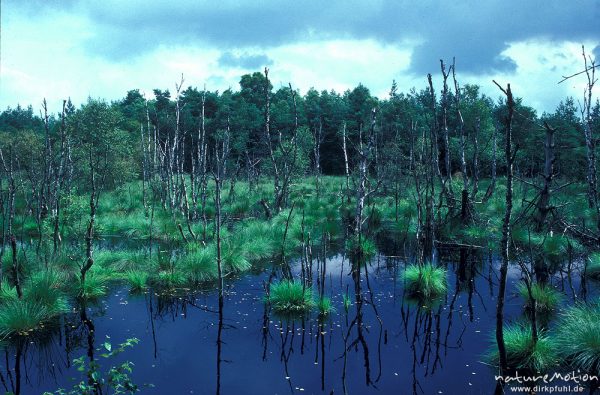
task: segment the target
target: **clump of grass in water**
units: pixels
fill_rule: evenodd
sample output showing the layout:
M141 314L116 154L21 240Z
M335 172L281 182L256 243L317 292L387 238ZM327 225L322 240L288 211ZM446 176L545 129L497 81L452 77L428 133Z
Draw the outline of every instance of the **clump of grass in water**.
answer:
M366 238L362 237L359 244L358 237L353 237L347 240L346 246L352 256L360 256L365 259L368 259L374 256L377 252L377 248L373 240Z
M536 372L546 372L555 367L559 361L557 342L543 331L539 332L538 337L538 341L534 344L530 325L521 323L515 323L504 327L504 338L506 350L508 367L512 369L524 369ZM499 363L499 354L495 346L488 356L489 361L496 365Z
M100 274L91 271L86 275L85 284L82 285L80 279L78 279L79 296L85 299L96 299L103 296L107 293L107 278Z
M313 298L312 289L308 288L304 289L301 283L297 281L281 280L280 282L271 284L268 300L275 311L282 312L302 312L310 310L315 304Z
M8 301L0 307L0 337L3 338L17 334L25 335L39 327L56 315L66 312L69 309L67 305L58 303L53 306L45 306L42 302L23 298Z
M36 273L31 277L24 290L24 298L27 300L40 303L52 312L61 312L68 311L69 307L67 301L66 296L62 290L65 285L65 277L60 273L53 271L42 271Z
M335 307L333 306L330 298L326 296L324 296L318 300L317 305L318 310L320 316L326 316L333 312L335 312Z
M145 272L141 271L133 270L135 271L130 271L126 273L126 278L130 286L130 292L141 292L148 288L148 284L149 274Z
M556 308L562 299L562 294L551 286L536 283L531 286L532 295L536 302L536 311L544 313L550 312ZM527 287L524 283L520 283L517 288L518 292L526 302L526 308L530 309L532 308Z
M436 267L430 264L418 265L408 265L404 274L405 287L409 295L425 300L429 300L437 298L441 296L445 293L447 288L446 275L446 270L442 268Z
M176 265L181 271L188 281L195 284L216 279L217 275L216 254L215 246L211 243L206 247L201 247L196 244L188 245L186 253L177 261Z
M600 308L598 305L590 306L584 304L567 309L563 314L557 327L556 342L561 356L566 362L571 367L593 375L600 375Z

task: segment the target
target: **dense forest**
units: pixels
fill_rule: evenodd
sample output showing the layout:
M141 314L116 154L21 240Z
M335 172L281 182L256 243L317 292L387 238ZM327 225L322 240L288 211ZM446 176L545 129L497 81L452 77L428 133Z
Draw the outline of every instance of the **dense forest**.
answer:
M265 362L269 337L282 335L280 363L291 376L282 333L314 325L318 347L325 349L326 336L336 337L337 349L327 362L339 368L340 383L326 382L325 369L321 373L320 389L346 391L346 362L360 353L360 386L376 388L381 377L382 343L407 340L400 353L411 354L405 392L428 393L434 389L418 383L442 362L440 347L450 348L452 316L466 305L474 323L473 303L487 304L486 314L474 308L488 324L482 352L469 353L472 362L485 360L484 374L547 373L551 368L600 375L600 319L596 283L600 276L600 208L597 171L597 142L600 135L600 102L593 94L596 64L584 54L583 71L571 77L588 82L581 98L566 97L553 112L538 114L509 84L496 82L498 97L486 97L477 85L462 84L454 62L439 61L439 87L429 74L425 90L408 89L392 82L387 98L377 98L363 84L344 92L310 89L303 96L292 84L274 89L268 69L241 76L238 90L213 91L188 85L183 75L172 90L155 89L151 98L133 89L114 102L92 98L78 107L66 99L59 109L15 106L0 113L0 194L2 243L0 253L0 329L7 357L1 382L7 392L22 393L20 371L30 342L42 345L49 338L61 338L68 350L85 350L75 363L81 373L75 384L62 380L32 385L37 392L63 388L60 393L130 393L153 390L133 384L140 378L166 393L169 385L150 374L140 376L124 358L139 339L130 337L118 346L95 336L94 314L116 289L126 288L131 298L144 294L143 311L149 310L156 358L155 319L196 304L198 293L213 296L202 308L215 313L216 393L228 388L224 371L231 326L223 316L234 307L236 282L251 281L261 292L255 301L265 313L248 311L259 318ZM380 303L371 283L386 270L401 301L390 326L382 318L392 307ZM486 388L500 392L507 383L493 379ZM485 302L476 287L481 281L490 286ZM599 384L597 379L581 383L593 392ZM280 320L275 330L269 320ZM391 335L403 326L403 335Z

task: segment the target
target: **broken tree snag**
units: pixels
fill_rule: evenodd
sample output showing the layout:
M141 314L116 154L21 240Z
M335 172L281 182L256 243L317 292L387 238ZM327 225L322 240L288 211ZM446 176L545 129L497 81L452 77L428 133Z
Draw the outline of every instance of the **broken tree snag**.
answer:
M219 294L219 298L223 298L224 289L222 261L222 240L221 233L222 211L221 193L223 182L225 175L225 168L229 152L229 140L230 132L229 117L227 120L227 126L219 152L219 141L215 141L215 169L213 173L213 176L215 184L215 206L216 210L215 217L215 226L217 253L218 288Z
M555 159L554 147L555 149L554 138L554 134L556 130L549 125L546 121L544 121L545 135L544 149L545 157L543 179L543 185L539 193L539 197L536 203L536 211L534 218L535 227L536 231L541 231L545 224L547 215L553 208L550 204L551 194L551 188L553 177Z
M280 171L277 160L276 160L272 142L270 127L271 122L270 113L270 83L268 75L269 69L265 67L264 71L265 79L265 84L264 88L265 94L264 128L264 139L266 144L273 168L274 202L277 202L281 193L280 176Z
M97 195L94 164L91 149L89 155L89 164L91 175L91 184L92 188L89 205L90 209L89 221L85 238L86 246L86 260L80 271L81 275L81 292L83 293L85 289L85 281L87 273L94 263L93 254L93 247L94 227L96 211Z
M496 338L499 354L500 370L500 374L506 371L508 367L506 349L504 339L504 306L509 258L509 243L511 232L510 226L513 200L513 165L516 151L513 153L512 144L512 123L515 105L510 85L509 83L506 89L502 88L496 81L493 81L506 96L507 114L504 119L505 137L506 188L506 204L505 215L503 219L501 245L501 254L502 258L500 270L498 297L496 315Z
M433 215L433 202L434 196L433 175L435 174L440 181L441 187L441 193L445 198L448 210L452 211L454 207L454 199L448 188L448 184L445 177L442 176L439 164L439 148L438 144L439 134L439 125L437 119L436 101L435 92L433 86L431 73L427 75L429 87L431 112L432 118L429 133L430 133L429 140L430 145L429 158L431 168L431 175L430 179L431 193L431 215ZM440 196L438 207L438 217L443 202ZM433 238L430 244L433 248ZM433 220L429 223L433 226Z
M463 187L461 194L461 221L464 226L472 220L472 213L473 207L469 196L468 187L467 168L465 156L466 146L466 139L464 127L464 120L461 111L461 101L460 88L455 75L455 65L453 62L452 69L452 74L455 92L455 97L456 115L458 124L457 128L460 136L460 150L461 168Z
M346 132L346 122L344 122L342 128L342 143L344 158L345 171L346 181L346 189L347 203L350 203L349 182L350 180L349 166L346 139L347 141Z
M583 122L584 137L586 142L586 150L588 166L587 174L588 188L588 203L590 208L594 208L597 214L600 214L600 206L598 201L597 180L596 157L595 151L596 147L595 137L593 134L593 123L591 111L592 99L592 91L596 81L595 74L595 60L587 56L583 44L582 46L582 55L584 59L585 73L587 80L587 85L584 91L583 100L583 104L581 107L581 115ZM600 216L597 225L600 231ZM588 59L591 64L588 66Z
M442 122L443 155L444 163L444 182L448 183L448 188L451 194L453 194L452 188L451 177L449 134L448 127L448 122L447 122L449 102L448 95L448 87L447 80L451 71L454 76L454 63L447 72L446 70L446 66L440 58L441 71L443 79L443 87L441 100Z

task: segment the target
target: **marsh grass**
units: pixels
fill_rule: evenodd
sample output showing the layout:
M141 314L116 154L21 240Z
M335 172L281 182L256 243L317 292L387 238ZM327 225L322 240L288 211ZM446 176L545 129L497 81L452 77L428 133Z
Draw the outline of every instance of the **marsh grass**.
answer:
M14 335L27 335L36 329L43 327L46 322L50 320L55 316L68 310L68 307L62 306L55 306L49 307L38 301L28 300L24 298L9 301L0 306L0 337L4 338Z
M561 356L569 367L580 370L589 374L600 375L600 308L597 304L592 306L582 304L577 306L571 307L562 314L560 321L557 326L556 338L559 351Z
M288 312L292 313L297 312L307 312L315 306L312 289L308 288L304 289L301 283L297 281L281 280L280 282L271 284L268 300L274 310L280 312Z
M507 362L510 369L522 369L534 372L544 373L555 367L559 362L559 357L558 353L559 347L556 341L548 335L545 331L541 331L538 335L538 340L534 345L531 328L528 324L520 323L516 323L504 326L504 338L507 356ZM499 356L495 343L492 350L487 357L492 364L498 365L499 361Z
M176 266L187 280L189 282L193 284L197 284L202 282L211 281L217 278L216 252L214 245L210 244L206 247L201 247L196 244L186 246L186 251L181 258L177 261Z
M447 289L446 272L444 268L434 266L430 263L422 265L409 265L407 266L403 276L407 293L411 296L423 300L432 300L440 297L445 294Z
M562 300L562 293L551 286L535 283L531 287L532 295L536 303L536 311L543 313L548 313L556 309ZM521 282L517 287L517 291L526 303L526 308L531 310L532 306L530 302L529 293L526 285Z
M130 291L135 293L138 292L142 292L148 288L148 281L150 276L147 272L136 270L131 270L126 273L126 277L128 284L129 282Z
M77 279L77 287L78 291L77 293L80 298L87 299L95 299L99 298L103 296L107 293L108 287L108 283L109 279L103 274L91 269L86 276L85 284L81 284L80 278Z
M43 270L34 274L26 284L24 291L24 298L32 302L36 302L40 303L47 308L51 312L63 312L69 310L66 293L64 291L66 287L66 276L59 272L50 270Z
M336 310L332 303L331 299L325 295L317 301L317 306L316 306L320 316L326 316L332 313Z

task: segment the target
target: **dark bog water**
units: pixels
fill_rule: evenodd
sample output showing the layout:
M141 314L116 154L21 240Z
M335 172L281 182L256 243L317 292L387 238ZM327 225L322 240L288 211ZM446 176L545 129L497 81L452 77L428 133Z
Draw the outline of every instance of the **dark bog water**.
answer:
M331 297L337 312L321 321L315 312L303 318L278 317L265 306L263 283L269 279L270 267L259 273L249 273L227 282L222 321L219 320L217 295L214 290L200 291L184 296L157 296L154 292L132 297L125 286L113 288L107 298L98 304L87 306L85 317L75 313L61 319L61 325L43 339L6 345L1 361L0 389L32 395L73 386L72 377L82 378L69 362L93 349L97 358L97 350L109 335L113 345L136 336L141 342L109 362L133 361L135 383L152 383L155 387L142 390L149 394L300 394L304 393L401 394L490 394L495 389L494 369L484 364L484 356L493 342L497 286L497 261L492 263L487 255L464 255L460 264L459 253L440 258L448 267L448 294L439 304L427 308L404 298L401 272L405 269L403 259L376 257L362 272L358 286L349 272L349 262L341 255L332 256L327 262L326 295ZM523 302L515 293L515 285L520 279L520 272L510 270L505 315L514 320L522 316ZM581 288L579 270L573 270L571 285L566 276L555 275L551 281L565 292L567 301L585 294ZM347 312L343 305L343 296L347 291L352 302ZM82 323L82 318L88 318L95 329ZM356 303L357 287L360 294L362 303ZM594 292L587 289L588 298Z

